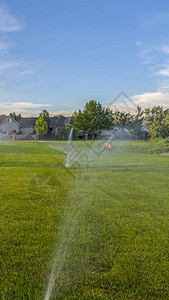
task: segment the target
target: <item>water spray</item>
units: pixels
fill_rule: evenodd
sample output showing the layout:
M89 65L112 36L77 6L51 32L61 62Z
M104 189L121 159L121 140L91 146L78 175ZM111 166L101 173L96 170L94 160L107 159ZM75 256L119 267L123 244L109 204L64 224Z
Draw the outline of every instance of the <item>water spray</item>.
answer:
M66 168L70 168L71 167L70 160L70 154L67 150L66 154L67 152L67 157L65 166ZM67 146L68 147L70 147L71 141L72 143L73 132L73 128L71 128L68 141Z

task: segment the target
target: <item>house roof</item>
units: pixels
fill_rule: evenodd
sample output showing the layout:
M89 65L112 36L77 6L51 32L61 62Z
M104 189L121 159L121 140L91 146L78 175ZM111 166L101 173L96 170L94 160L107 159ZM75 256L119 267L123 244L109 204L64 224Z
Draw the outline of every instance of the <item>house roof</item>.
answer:
M57 128L61 128L65 126L67 124L72 124L72 117L65 117L61 115L56 115L56 116L50 118L50 120L51 118L50 127ZM34 128L36 122L38 118L36 117L32 117L28 118L21 118L18 122L21 128ZM3 117L7 118L8 117L4 115ZM0 117L0 122L1 124L1 115Z
M71 115L70 117L65 117L64 125L65 124L70 124L68 125L73 124L73 121Z
M9 118L13 120L13 122L15 122L19 127L20 125L13 117L9 115L9 116L4 115L0 115L0 123L1 125Z
M58 116L51 117L51 121L50 126L56 128L63 127L64 125L65 117L61 115L56 115Z
M51 121L50 126L56 128L64 127L65 125L69 124L69 125L73 123L72 118L73 117L65 117L62 115L57 115L53 117L51 117Z
M9 116L4 115L0 115L0 124L5 121L8 117Z
M31 128L35 126L36 120L39 118L35 117L31 117L29 118L22 118L17 122L21 125L19 126L22 127Z

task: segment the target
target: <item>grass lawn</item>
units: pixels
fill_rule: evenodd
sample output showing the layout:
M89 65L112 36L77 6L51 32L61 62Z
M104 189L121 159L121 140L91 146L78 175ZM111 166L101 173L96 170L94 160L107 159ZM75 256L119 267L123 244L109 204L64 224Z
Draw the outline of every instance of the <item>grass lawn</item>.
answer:
M57 275L52 292L51 299L169 299L169 186L168 182L169 166L169 157L157 154L149 154L151 145L143 141L125 142L114 142L112 151L104 151L99 155L99 143L89 150L92 143L74 142L74 156L81 157L80 168L76 162L71 169L65 169L65 154L59 150L65 149L63 144L55 142L18 142L0 143L0 281L0 299L24 299L37 300L44 299L50 275L51 266L55 263L54 271ZM78 154L79 147L83 148L82 153Z

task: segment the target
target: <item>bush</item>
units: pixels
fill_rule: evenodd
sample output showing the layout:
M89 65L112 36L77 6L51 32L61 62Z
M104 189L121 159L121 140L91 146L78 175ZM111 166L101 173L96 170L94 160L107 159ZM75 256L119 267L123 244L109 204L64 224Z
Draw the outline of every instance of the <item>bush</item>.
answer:
M164 139L160 138L156 139L150 139L149 144L149 148L147 149L146 150L147 153L164 153L169 152L169 138Z

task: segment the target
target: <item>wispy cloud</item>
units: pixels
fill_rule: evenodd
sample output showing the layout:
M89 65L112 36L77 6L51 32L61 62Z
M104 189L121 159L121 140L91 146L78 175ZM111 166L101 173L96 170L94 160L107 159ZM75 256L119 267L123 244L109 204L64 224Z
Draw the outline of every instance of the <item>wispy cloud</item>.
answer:
M156 75L161 75L169 77L169 66L168 65L165 69L159 70L157 73L156 71Z
M163 45L165 46L161 46L161 49L164 53L169 54L169 45Z
M16 61L8 60L10 61L3 59L5 60L0 60L0 76L4 78L5 76L8 77L8 80L14 78L18 77L22 77L28 75L35 74L33 73L37 72L37 69L33 68L34 66L29 63L29 64L22 61ZM35 66L35 63L34 64Z
M142 29L146 29L148 28L156 25L169 23L169 13L167 12L161 12L160 14L160 12L156 14L147 14L136 18L139 25Z
M47 104L43 104L28 102L13 102L15 103L9 104L11 106L9 107L22 108L20 109L25 108L30 108L45 107L50 107L54 105Z
M159 82L158 91L162 92L163 93L169 93L169 79L165 79L167 80L163 80Z
M38 70L34 69L30 70L32 69L30 69L25 70L21 71L16 74L17 77L21 77L25 75L35 74L34 73Z
M152 64L153 62L154 57L153 56L150 49L145 49L141 51L140 51L139 55L140 55L142 65L143 64Z
M18 66L18 62L14 61L5 61L7 62L3 61L5 62L0 61L0 72L7 71L5 70L11 69L17 66Z
M149 76L156 76L157 88L157 92L164 93L168 95L169 89L169 79L168 81L169 75L169 46L168 44L156 45L147 45L142 42L139 48L140 50L139 57L140 55L141 63L147 64L145 63L149 64L148 68L147 69ZM157 93L156 96L158 95Z
M141 45L141 41L136 41L136 45L139 46Z
M7 50L9 46L6 42L0 41L0 51L2 51Z
M165 53L166 60L164 64L154 66L156 67L156 72L152 73L155 75L159 75L167 77L169 77L169 45L164 45L160 47L159 47L158 51L163 53L164 55ZM153 71L153 68L152 69Z
M11 14L7 6L7 5L1 3L0 6L0 31L1 33L5 33L17 31L23 28L23 24L15 17Z
M15 100L16 99L22 99L23 101L29 99L33 100L28 94L28 85L30 84L27 80L27 84L23 83L22 77L26 76L30 76L37 72L40 64L36 62L31 62L26 59L19 59L16 53L13 56L13 48L16 42L11 42L9 33L14 33L19 30L23 29L23 21L22 17L17 18L11 11L7 5L0 3L0 86L2 87L0 93L0 101L7 102L11 99ZM18 97L18 91L22 90L22 95Z

